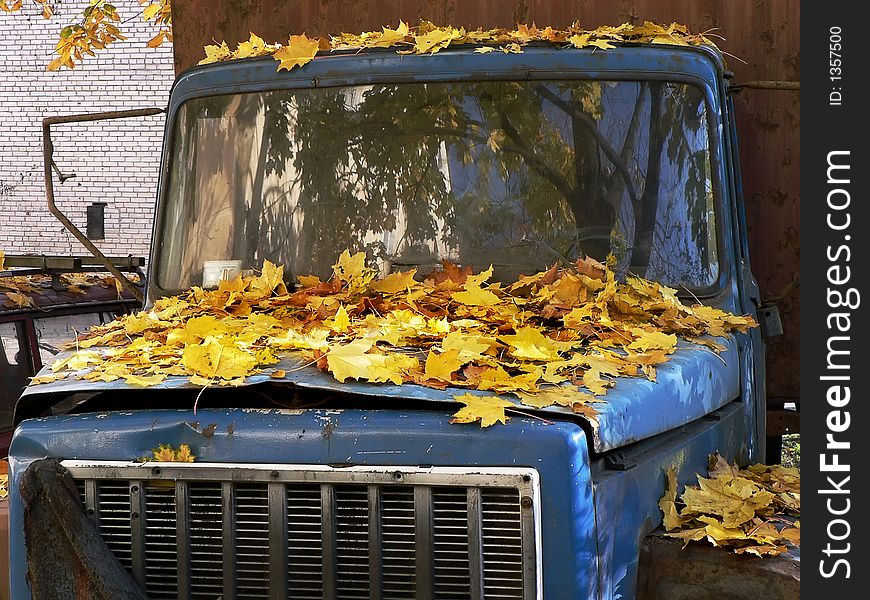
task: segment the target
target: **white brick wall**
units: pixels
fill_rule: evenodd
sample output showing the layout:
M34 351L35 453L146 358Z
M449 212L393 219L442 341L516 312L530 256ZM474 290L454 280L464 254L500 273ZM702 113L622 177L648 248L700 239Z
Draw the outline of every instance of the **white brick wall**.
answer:
M87 57L75 70L45 71L61 29L88 0L57 0L55 17L47 22L26 3L24 12L10 15L0 14L0 137L0 248L8 253L87 253L83 248L46 209L42 160L41 119L46 116L165 106L174 76L171 44L166 43L156 50L144 46L155 32L137 16L141 8L136 0L114 0L122 20L133 18L121 27L128 40L116 42L93 57ZM57 125L52 128L56 163L62 172L77 174L62 185L55 176L55 189L58 205L84 232L87 206L96 201L105 202L105 240L94 242L108 255L148 255L164 122L163 116L72 125Z

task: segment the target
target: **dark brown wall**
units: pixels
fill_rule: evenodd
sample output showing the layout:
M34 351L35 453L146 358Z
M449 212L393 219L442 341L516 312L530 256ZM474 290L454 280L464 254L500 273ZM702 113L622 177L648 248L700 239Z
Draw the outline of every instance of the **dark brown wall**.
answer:
M177 72L194 64L202 58L204 45L225 40L233 47L253 31L268 41L285 41L291 32L322 35L344 31L359 32L396 24L400 18L413 24L421 19L470 27L510 27L519 22L563 27L578 19L584 27L648 20L685 23L693 31L709 31L727 38L718 45L732 56L728 63L738 80L799 80L799 0L470 0L173 0L174 47ZM791 402L798 398L799 318L799 135L799 92L744 90L736 98L745 192L751 237L752 263L764 298L778 300L783 316L785 335L769 341L768 396Z

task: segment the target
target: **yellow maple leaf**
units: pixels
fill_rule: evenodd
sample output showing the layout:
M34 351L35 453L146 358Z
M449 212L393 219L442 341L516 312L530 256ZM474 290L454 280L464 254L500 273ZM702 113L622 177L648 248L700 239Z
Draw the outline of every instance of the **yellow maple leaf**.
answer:
M523 52L522 47L517 43L513 43L505 46L500 46L498 49L502 52L507 54L511 53L518 54Z
M206 45L204 49L206 57L197 63L199 65L204 65L227 60L233 57L233 53L224 40L218 45Z
M297 278L299 285L303 288L308 288L316 286L322 283L319 277L314 276L299 275Z
M219 378L227 380L245 376L251 374L256 364L255 356L237 347L232 336L227 335L217 336L210 336L205 337L202 343L194 345L188 345L184 348L181 359L181 364L191 373L207 378Z
M587 46L593 46L605 50L617 47L606 40L602 39L596 39L598 40L588 41Z
M372 40L367 44L371 47L388 47L402 43L410 33L408 24L400 20L398 27L394 29L383 27L381 32L375 35Z
M365 252L359 252L352 255L345 249L339 257L338 261L333 266L333 271L336 277L346 282L353 278L362 276L365 269L365 262L366 256Z
M787 527L779 532L779 536L783 538L793 545L796 546L800 546L800 533L801 531L799 526L795 527Z
M372 369L376 366L382 367L386 362L386 356L379 354L373 354L368 352L373 346L372 340L358 339L347 344L339 346L330 346L327 356L328 369L338 381L343 382L349 378L363 380L370 379Z
M492 52L496 49L490 46L483 46L475 49L474 52L477 53L483 54L487 53Z
M280 63L277 70L290 70L298 66L303 66L312 60L316 55L320 45L318 39L310 39L304 34L300 35L291 35L288 44L280 48L274 52L273 57Z
M438 27L425 33L414 36L414 51L419 54L429 53L433 54L446 47L454 40L462 36L460 31L452 27Z
M156 385L160 383L166 379L166 374L160 373L149 375L138 375L131 373L122 376L124 377L126 383L141 387L146 387Z
M146 46L150 48L156 48L162 45L166 37L166 31L160 31L147 42Z
M262 38L251 32L248 40L239 44L234 54L234 58L243 58L261 56L268 53L269 51L265 42Z
M734 550L737 554L748 553L761 557L766 556L777 556L787 551L787 547L783 546L756 545L754 546L748 546L736 548Z
M760 511L768 507L773 499L773 494L761 489L753 483L741 477L724 476L710 479L698 476L699 488L688 487L681 497L686 506L681 514L716 515L720 517L722 526L727 529L732 529L750 520Z
M5 255L4 251L0 250L0 271L5 270Z
M234 292L236 293L243 292L247 286L247 282L244 281L241 275L237 275L234 279L220 279L218 286L218 291L230 294Z
M587 33L583 34L578 33L573 35L569 37L567 41L575 47L578 48L583 48L589 45L590 34Z
M52 373L48 374L35 376L30 378L29 385L35 385L51 383L65 378L67 374L65 373Z
M158 462L174 462L175 458L175 450L170 446L165 444L161 444L156 448L151 450L152 456L150 460Z
M733 541L746 540L748 537L745 531L739 527L726 527L722 522L715 518L702 515L696 518L699 521L706 524L705 531L708 540L715 546L723 546Z
M451 294L451 298L456 301L469 306L492 306L500 303L500 298L488 289L482 289L481 285L489 279L493 273L493 269L491 265L488 269L475 276L468 276L463 286L464 290Z
M498 422L505 424L508 419L505 413L505 409L514 407L513 403L497 396L480 396L467 393L459 396L454 396L455 400L466 405L453 415L450 423L472 423L480 421L481 427L488 427Z
M369 287L373 290L377 292L392 294L393 293L405 292L410 288L415 286L419 283L414 279L417 269L413 269L403 272L391 273L382 279L376 280L371 282Z
M449 333L442 339L441 346L444 351L451 350L456 350L459 358L466 362L468 362L482 358L482 354L488 352L496 343L495 338L480 335L476 335L465 331L457 330Z
M351 322L348 313L342 304L340 306L331 324L331 330L342 333L347 331Z
M261 298L270 296L274 293L281 294L287 293L283 278L284 266L274 264L268 260L264 260L262 271L260 276L252 278L248 284L248 288L251 298L255 300Z
M590 417L598 413L589 403L597 401L595 397L590 394L583 393L574 385L558 385L553 387L542 388L538 392L530 393L519 390L510 393L517 396L524 405L540 408L546 408L554 405L570 408L576 412L586 412ZM588 410L579 410L584 405Z
M524 374L511 376L503 367L499 366L495 368L489 368L483 372L477 385L477 389L486 391L507 392L513 393L517 391L523 391L533 393L539 390L537 383L541 376L541 372L540 368Z
M498 296L492 292L470 284L465 284L465 290L459 292L455 292L451 295L452 299L462 304L470 306L492 306L497 304L501 301Z
M448 382L452 381L452 375L466 362L459 358L461 352L456 349L449 349L440 353L436 353L430 350L427 356L424 373L427 379L436 379Z
M384 361L375 361L371 367L368 374L367 380L374 383L384 383L391 382L397 385L404 383L406 374L419 369L419 362L415 357L397 353L386 353L383 357Z
M534 327L527 326L518 329L515 335L500 336L499 340L510 346L510 354L516 358L535 361L552 361L561 359L559 352L566 349L569 345L555 341L543 335L540 330Z
M650 331L640 328L632 328L631 332L635 339L627 347L634 350L648 351L649 350L663 350L667 352L671 352L676 349L677 337L673 334L669 334L658 331Z
M191 452L190 447L186 444L181 444L175 452L174 460L177 462L194 462L196 457Z
M36 306L32 298L22 293L10 290L5 293L8 299L5 303L7 306L19 308L26 308L31 307L35 308Z
M78 371L84 369L93 364L97 364L102 362L103 358L98 351L86 350L80 350L61 360L54 362L51 366L52 371L56 372L64 369L72 371Z
M659 500L659 506L663 514L663 525L667 531L672 531L680 527L686 521L680 515L675 503L678 490L676 472L675 467L670 467L667 472L667 476L668 484L665 495Z

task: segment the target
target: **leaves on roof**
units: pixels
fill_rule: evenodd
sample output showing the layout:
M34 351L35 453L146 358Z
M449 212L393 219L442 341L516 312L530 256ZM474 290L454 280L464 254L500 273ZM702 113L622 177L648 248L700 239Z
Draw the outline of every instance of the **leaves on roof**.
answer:
M278 70L288 70L303 66L312 60L318 52L357 50L372 48L396 48L400 54L434 54L451 46L477 46L474 52L483 54L498 50L504 53L521 53L528 44L554 44L560 47L589 48L604 50L615 48L617 44L664 44L684 46L705 44L716 46L705 34L691 34L683 24L663 25L647 21L640 25L625 23L618 26L602 26L592 30L584 30L578 22L563 30L550 27L539 28L535 25L518 24L515 30L501 28L468 30L447 25L437 25L424 20L415 28L400 20L395 30L384 26L381 31L354 33L342 33L325 38L309 38L304 34L291 36L286 44L269 45L253 33L247 41L242 42L232 51L225 42L204 46L205 56L198 64L207 64L227 60L272 54L279 63Z

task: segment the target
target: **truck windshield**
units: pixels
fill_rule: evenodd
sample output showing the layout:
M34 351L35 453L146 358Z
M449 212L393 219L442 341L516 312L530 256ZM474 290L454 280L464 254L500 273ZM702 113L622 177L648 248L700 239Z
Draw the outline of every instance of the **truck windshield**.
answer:
M612 253L618 273L643 276L672 286L698 289L713 285L718 275L714 192L704 91L695 86L671 81L506 81L393 84L261 92L193 99L182 106L176 124L157 256L157 284L166 292L202 284L206 262L221 261L243 271L258 268L265 259L284 265L288 281L309 273L327 278L341 250L366 251L370 262L384 273L416 267L421 275L445 260L479 270L494 265L494 279L509 280L587 255L602 260Z

